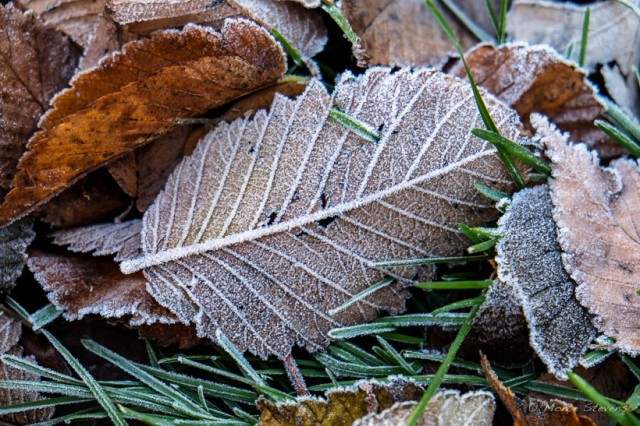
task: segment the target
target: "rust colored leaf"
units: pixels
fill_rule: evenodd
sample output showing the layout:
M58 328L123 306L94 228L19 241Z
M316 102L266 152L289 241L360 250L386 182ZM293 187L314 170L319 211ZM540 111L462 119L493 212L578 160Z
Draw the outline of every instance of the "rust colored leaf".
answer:
M72 320L79 319L89 314L96 314L106 318L128 318L131 326L156 323L173 324L177 322L176 317L155 302L145 290L146 281L141 274L125 275L120 272L116 263L112 259L57 255L34 251L28 261L28 265L37 280L48 293L49 300L65 312L65 318Z
M514 44L497 47L484 44L471 50L465 56L477 84L481 86L518 111L526 126L532 130L529 118L533 112L544 114L563 131L571 133L570 140L586 142L607 157L621 154L623 150L594 125L593 121L601 116L604 110L596 98L596 90L587 80L586 74L575 65L567 61L550 48L542 45L532 46L524 44ZM462 65L458 64L450 72L464 78L466 74Z
M617 65L618 77L624 80L627 88L626 101L621 105L629 106L638 113L638 102L640 91L632 71L632 66L640 67L640 20L633 10L620 2L612 1L602 2L586 5L577 5L570 2L552 2L541 0L515 0L509 10L507 32L516 41L525 41L531 43L543 43L551 46L559 52L564 53L572 46L572 60L578 60L582 38L582 28L587 7L590 7L589 31L587 39L587 47L584 66L590 72L596 72L600 66ZM638 8L640 4L639 0L630 0L631 4ZM604 73L603 78L609 78Z
M622 351L633 354L640 354L640 300L638 275L640 271L640 229L636 213L640 208L640 171L636 161L629 159L616 160L608 167L600 167L597 155L588 151L585 145L569 145L564 137L552 132L545 132L543 139L552 162L553 178L550 182L551 196L554 206L553 216L558 226L558 239L564 253L563 260L565 268L578 285L575 296L595 316L594 324L600 331L616 340L615 345Z
M283 2L272 0L226 0L213 3L209 0L192 0L177 2L159 2L151 0L108 0L108 6L117 22L124 25L125 37L135 37L148 34L154 30L162 28L177 28L189 23L197 23L219 29L226 18L244 17L260 24L269 29L275 28L306 58L310 58L322 50L327 40L327 35L320 15L316 11L312 11L290 1Z
M60 192L89 172L168 131L175 127L177 119L192 117L274 82L285 71L285 59L281 48L267 31L246 20L229 20L220 33L190 24L183 31L168 30L156 33L149 39L129 43L121 52L105 58L99 67L79 75L74 80L72 87L59 95L54 102L54 107L41 122L42 131L32 138L29 144L29 150L22 158L14 182L14 187L0 207L0 224L6 224L28 213Z
M53 29L43 25L32 12L24 14L10 5L4 6L0 5L0 90L0 188L9 189L18 164L30 136L34 133L39 118L47 110L51 97L66 85L73 73L77 64L79 51L67 37Z
M105 14L105 0L15 0L19 6L32 11L48 25L66 34L75 42L84 49L84 54L81 60L80 69L86 69L95 65L105 54L117 50L120 46L117 39L115 22Z
M590 418L578 415L574 406L564 401L555 399L547 400L540 399L528 396L523 400L517 398L510 388L506 388L500 381L490 365L486 356L481 355L481 364L488 380L491 386L512 416L514 421L514 426L546 426L550 425L565 426L596 426Z
M381 0L341 0L340 5L342 12L362 41L362 46L370 58L369 63L392 66L428 66L442 67L456 49L423 2L412 0L399 0L395 1ZM470 48L476 41L451 15L446 15L452 18L448 20L457 38L464 49Z

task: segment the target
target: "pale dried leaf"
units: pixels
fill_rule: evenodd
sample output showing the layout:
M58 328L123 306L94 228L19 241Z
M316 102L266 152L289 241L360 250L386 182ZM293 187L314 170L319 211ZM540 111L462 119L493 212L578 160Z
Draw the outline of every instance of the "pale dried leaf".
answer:
M23 14L10 4L6 6L0 5L0 91L0 188L9 189L20 158L30 137L36 129L38 120L48 107L50 98L65 86L73 74L78 60L79 52L70 40L52 28L46 27L31 13Z
M128 43L121 52L105 58L98 67L80 74L74 79L72 87L56 97L53 109L43 119L40 124L44 131L34 135L29 144L29 150L22 158L14 182L14 187L0 207L0 224L5 224L28 213L60 192L89 172L174 128L178 119L193 117L264 86L274 83L285 70L285 57L278 43L262 28L247 20L229 20L220 33L199 26L187 25L182 31L168 30L157 32L149 39Z
M525 125L532 130L528 117L533 113L539 113L546 116L563 131L570 133L571 140L585 142L608 157L623 154L622 148L610 139L593 124L594 120L601 117L604 109L596 98L597 90L587 81L587 75L574 64L570 63L547 46L517 43L498 46L482 44L474 48L465 55L475 82L518 111ZM466 77L466 72L460 63L449 72L460 77Z
M369 414L378 413L393 406L397 402L418 400L425 391L418 385L400 378L393 378L387 383L381 383L374 380L370 381L359 381L354 386L345 388L337 387L327 391L324 398L308 397L298 397L295 402L275 403L262 398L257 401L261 413L259 426L310 425L327 426L352 424L358 419Z
M105 54L118 49L120 46L117 39L115 23L105 14L105 0L15 0L20 7L31 10L47 24L66 34L75 42L84 49L84 55L81 61L80 69L86 69L95 65Z
M292 2L280 2L273 0L226 0L213 3L209 0L197 0L161 2L150 0L108 0L108 6L117 22L124 25L124 30L136 36L145 35L156 29L182 26L188 23L197 23L219 29L226 18L243 17L252 20L268 28L276 28L305 58L309 58L322 51L327 40L327 34L320 15Z
M616 160L607 168L600 167L597 155L588 151L585 145L568 145L565 138L548 131L544 139L548 156L552 159L553 178L550 182L551 196L554 206L553 216L558 226L558 239L564 253L563 260L565 268L578 285L576 297L595 316L594 323L598 330L615 339L617 347L626 353L640 354L640 297L636 292L639 288L638 272L640 268L640 227L637 220L637 212L640 208L640 172L636 161L627 159Z
M566 52L569 46L573 46L573 60L577 61L581 45L584 14L587 7L591 8L585 67L592 72L597 70L597 65L617 64L633 95L634 103L638 98L639 87L632 85L634 77L631 66L640 66L640 20L634 11L617 1L599 2L587 5L539 0L515 0L509 12L507 22L507 31L513 40L550 45L560 53ZM631 4L640 7L640 0L630 0Z
M427 66L442 67L449 59L450 55L455 54L455 48L428 9L423 1L415 0L342 0L339 5L343 14L362 41L362 46L370 58L369 63L392 66ZM448 20L464 50L469 48L477 41L454 18Z
M435 394L427 406L423 415L417 422L416 426L439 426L462 425L489 426L493 424L493 417L495 409L495 401L493 395L489 392L484 391L468 392L461 395L459 391L451 390L442 390ZM415 409L417 402L399 402L378 414L370 414L354 422L353 426L404 426Z
M76 320L90 314L97 314L105 318L128 319L129 324L133 326L158 323L171 324L178 322L176 317L155 302L145 290L146 282L141 273L126 275L122 274L113 260L106 258L77 257L49 254L38 251L31 253L28 264L36 279L48 293L49 300L59 308L65 311L64 316L69 320Z
M290 1L299 3L303 5L308 8L313 8L318 7L322 4L322 0L276 0L282 2L286 2Z
M17 280L22 273L23 268L27 259L26 249L35 237L35 233L33 229L33 221L29 219L24 219L4 228L0 228L0 293L4 293L10 291L15 285Z
M552 207L548 185L542 185L532 188L523 190L515 194L511 206L499 222L499 229L502 235L497 247L498 276L502 281L513 287L520 300L530 331L530 343L549 371L562 379L567 379L566 372L577 366L580 358L586 351L588 345L595 336L595 331L590 316L575 298L575 285L565 271L562 264L562 253L557 241L556 228L552 215ZM553 131L541 128L540 132Z
M376 68L357 78L345 73L331 97L316 79L295 102L278 95L269 113L259 112L253 119L221 124L201 141L193 155L182 162L143 219L142 241L143 257L121 263L123 272L144 269L152 296L186 322L195 321L200 335L213 338L219 329L240 348L263 356L269 354L285 357L295 343L315 351L328 343L327 331L334 327L368 321L382 309L397 313L404 305L403 279L418 274L421 270L407 267L391 273L401 279L333 317L327 313L386 275L369 267L372 262L459 253L468 244L456 228L458 223L479 224L494 217L494 210L472 186L477 181L497 187L510 188L510 182L492 145L472 136L469 129L483 125L468 84L434 70L411 71ZM333 105L381 132L378 144L364 140L330 118L329 111ZM504 135L516 140L520 138L518 116L486 93L487 104Z

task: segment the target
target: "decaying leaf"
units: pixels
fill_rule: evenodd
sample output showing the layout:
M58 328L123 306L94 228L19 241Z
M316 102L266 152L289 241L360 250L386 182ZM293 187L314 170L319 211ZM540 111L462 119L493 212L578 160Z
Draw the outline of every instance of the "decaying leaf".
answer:
M133 326L156 323L173 324L178 322L176 317L155 302L145 290L146 281L141 273L125 275L120 272L116 263L112 259L56 255L35 251L30 254L28 264L36 279L48 293L49 300L65 312L64 317L70 320L80 319L86 315L97 314L105 318L125 318Z
M558 227L558 239L563 251L563 261L565 268L578 285L576 295L581 304L595 315L594 324L600 331L616 340L616 346L622 351L634 354L640 353L640 296L636 293L639 288L638 275L640 268L640 227L636 219L640 198L640 172L636 161L628 159L615 160L607 169L600 167L597 155L588 151L584 145L568 145L565 138L547 130L542 137L552 162L553 178L550 182L552 202L554 206L553 215Z
M66 34L75 42L85 50L79 68L86 69L93 66L107 53L117 50L120 46L117 39L115 23L105 14L105 0L14 0L20 7L30 10L38 16L47 24Z
M43 130L31 139L28 152L22 157L14 182L14 187L0 207L0 224L6 224L18 217L23 216L64 189L87 173L162 134L176 126L176 119L192 117L276 81L285 69L285 59L279 44L262 28L247 20L229 20L220 33L199 26L188 25L181 31L169 30L157 32L149 39L128 43L121 52L105 58L98 67L81 74L74 79L72 87L56 97L53 108L40 123Z
M575 298L575 285L565 271L562 264L562 253L557 240L556 227L552 215L552 206L548 185L541 185L536 187L522 190L514 195L512 204L499 222L499 229L502 235L497 247L498 276L503 282L513 287L519 299L529 326L531 345L550 372L561 378L566 379L566 372L577 366L580 358L595 335L590 316Z
M341 0L340 5L342 13L362 40L362 46L370 58L370 63L391 66L429 66L440 67L444 65L455 50L449 39L430 12L423 1L409 0L390 1L386 0ZM448 21L455 28L454 33L465 50L470 47L477 41L454 18Z
M418 400L425 391L417 384L398 378L394 378L387 383L381 383L374 380L370 381L361 381L349 388L335 388L325 392L325 398L299 397L295 402L287 403L274 403L262 398L258 400L258 406L261 412L260 426L284 426L304 424L310 424L322 426L351 425L356 420L369 414L379 413L391 407L397 402Z
M314 351L327 345L329 328L366 321L376 316L380 309L396 312L403 308L405 293L399 289L406 278L421 272L410 267L390 272L401 280L332 317L328 313L386 274L369 266L372 262L459 253L466 244L456 227L459 222L479 224L495 215L472 185L477 181L508 189L510 183L492 145L470 135L470 129L482 124L468 84L434 70L398 71L376 68L357 78L346 73L331 97L315 79L295 102L278 95L269 113L259 112L253 119L221 124L201 141L195 152L178 166L165 188L143 217L142 242L143 256L120 263L125 273L144 269L152 296L186 322L195 321L200 335L213 338L220 329L238 348L262 355L287 356L295 343ZM330 118L330 108L334 106L380 132L379 143L367 141ZM494 118L506 136L520 139L519 122L515 113L485 94Z
M577 60L580 50L584 17L587 6L591 9L585 61L585 67L591 71L595 71L598 65L616 64L627 84L627 89L633 98L633 103L637 102L639 89L634 81L635 77L631 71L633 66L640 66L640 21L632 9L619 2L614 1L600 2L588 5L578 5L566 2L552 2L540 0L515 0L509 12L507 22L507 31L514 40L548 44L562 54L572 47L572 59ZM640 0L629 0L636 7L640 6Z
M623 150L594 125L593 121L601 116L604 110L596 98L596 89L587 81L585 72L563 58L550 48L543 45L532 46L518 43L497 47L482 43L465 55L475 82L518 111L526 127L531 128L529 118L532 113L540 113L546 116L563 131L570 133L571 140L585 142L598 149L600 153L608 157L622 154ZM466 74L462 64L458 64L450 73L464 78Z
M493 416L495 408L495 401L493 396L490 392L482 391L470 392L460 395L459 391L451 390L443 390L435 394L427 406L424 413L415 425L420 426L439 426L462 425L489 426L493 424ZM400 402L378 414L369 414L353 423L354 426L404 426L415 409L417 402Z
M283 2L272 0L229 0L213 2L209 0L192 0L177 2L160 2L149 0L108 0L108 5L114 19L119 23L125 25L125 31L138 36L147 34L156 29L182 26L188 23L197 23L219 29L226 18L243 17L252 20L268 28L276 28L307 59L322 51L327 40L327 35L320 14L289 1Z
M22 333L20 322L8 315L0 309L0 356L7 355L22 357L22 348L18 343ZM54 413L54 407L47 407L34 410L29 410L10 414L0 415L0 422L8 422L19 425L32 425L50 419ZM37 392L21 390L13 390L0 387L0 406L4 407L15 404L32 402L41 398ZM40 377L32 373L17 369L8 365L4 362L2 357L0 357L0 381L7 380L24 380L39 381ZM36 361L28 356L30 362Z
M24 219L4 228L0 228L0 293L4 293L9 291L15 286L17 278L21 275L27 259L26 249L35 237L35 233L33 230L33 221L29 219Z
M75 70L79 54L78 50L69 39L55 30L44 25L31 13L23 14L10 4L6 6L0 5L0 79L0 188L9 189L20 158L29 138L35 132L38 119L48 108L51 97L65 86Z
M490 384L512 416L514 421L514 426L546 426L550 425L567 426L596 426L588 417L578 415L574 406L566 402L557 399L545 400L528 396L523 400L517 398L511 390L502 384L495 373L492 369L486 357L482 356L481 363Z
M256 112L262 109L268 110L271 106L276 95L279 93L294 100L298 96L303 93L307 86L307 81L299 81L293 80L287 81L283 78L284 81L264 89L262 89L238 101L229 108L224 114L223 119L227 121L232 121L239 118L250 118L254 116Z

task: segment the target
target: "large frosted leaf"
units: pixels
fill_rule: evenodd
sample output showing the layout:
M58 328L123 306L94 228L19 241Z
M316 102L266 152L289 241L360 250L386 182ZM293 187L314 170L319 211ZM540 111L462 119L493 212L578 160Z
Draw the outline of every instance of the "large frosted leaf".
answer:
M201 335L213 337L219 329L241 348L262 355L271 353L286 357L294 343L315 350L328 343L327 331L331 328L371 320L381 308L395 313L403 308L405 296L401 283L421 272L410 268L390 272L401 280L333 317L327 313L386 275L370 266L372 262L458 253L467 244L457 230L457 223L481 224L495 215L473 186L476 181L504 189L510 184L493 146L470 135L471 128L483 126L468 84L434 70L392 72L376 67L360 77L344 76L331 97L317 80L295 102L278 95L269 113L261 111L252 119L223 123L202 140L192 156L182 161L151 208L143 215L142 256L121 262L124 273L144 269L150 293L185 322L194 320ZM381 133L377 144L363 139L329 118L331 107L337 107ZM519 138L519 122L516 113L486 94L491 113L506 137Z

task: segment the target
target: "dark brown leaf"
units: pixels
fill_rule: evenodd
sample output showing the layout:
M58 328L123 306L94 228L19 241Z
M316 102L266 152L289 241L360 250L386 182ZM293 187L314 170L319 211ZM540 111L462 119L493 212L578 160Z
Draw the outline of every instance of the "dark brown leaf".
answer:
M177 119L192 117L264 86L274 83L285 70L285 58L279 45L265 30L253 23L243 20L231 20L226 23L221 33L189 24L183 31L168 30L155 33L152 38L128 44L122 52L106 58L99 67L77 76L72 87L57 97L54 106L41 123L43 130L30 141L29 150L22 158L14 182L14 187L0 207L0 224L6 224L28 213L60 192L89 172L117 158L175 127Z
M75 70L80 52L66 36L44 25L31 13L24 14L10 5L4 6L0 5L0 88L0 188L9 189L20 158L30 136L34 133L39 118L48 108L51 97L65 86Z

